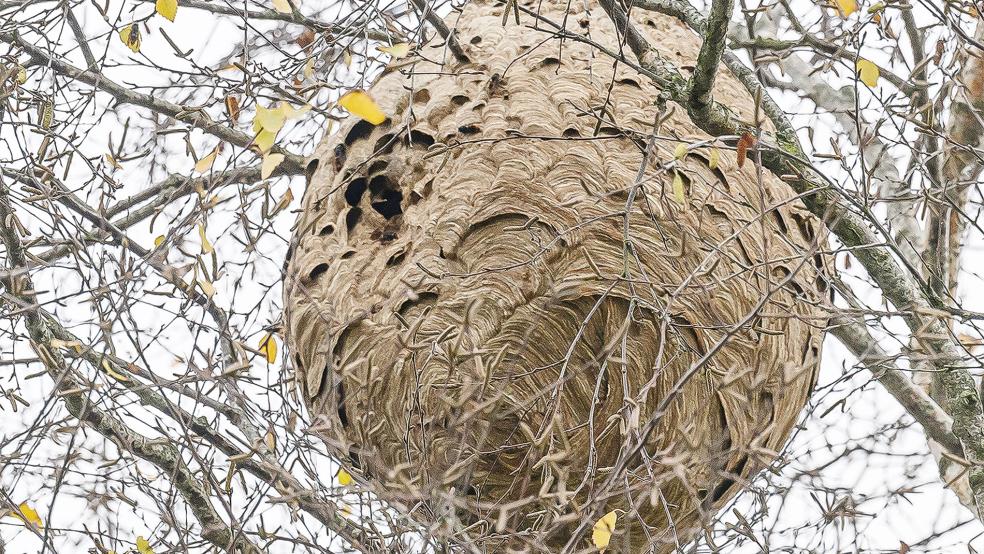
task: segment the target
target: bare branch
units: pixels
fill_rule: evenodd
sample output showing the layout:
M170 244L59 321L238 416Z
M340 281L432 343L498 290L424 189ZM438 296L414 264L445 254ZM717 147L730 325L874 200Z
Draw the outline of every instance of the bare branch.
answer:
M733 7L733 0L713 0L708 18L704 26L704 34L702 44L690 83L689 104L696 111L706 115L713 102L712 93L715 79L722 55L725 49L725 41Z
M162 99L134 92L93 71L83 71L66 62L62 61L40 48L23 39L15 31L0 31L0 40L19 47L38 63L49 66L68 77L99 89L111 95L120 102L143 107L191 125L234 145L248 149L252 146L254 137L213 121L203 112L197 109L190 110ZM285 155L282 164L291 170L301 170L304 166L304 159L277 146L272 146L271 152Z

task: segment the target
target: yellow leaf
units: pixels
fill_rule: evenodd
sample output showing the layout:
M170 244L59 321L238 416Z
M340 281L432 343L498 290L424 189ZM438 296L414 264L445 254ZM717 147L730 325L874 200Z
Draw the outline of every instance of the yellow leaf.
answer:
M375 125L382 123L387 117L380 109L373 99L366 92L359 90L355 90L347 93L338 100L338 104L352 114L357 116Z
M390 55L395 59L399 59L405 57L409 54L411 46L407 43L398 43L391 46L377 46L377 50Z
M177 0L156 0L156 12L170 21L173 22L175 18L178 5Z
M340 468L337 475L337 479L340 485L344 486L348 486L352 484L353 480L351 474L344 469Z
M198 160L195 165L194 170L199 173L203 173L207 172L211 168L215 161L218 151L218 147L215 147L209 154L202 158Z
M715 147L710 150L709 156L708 167L712 170L716 169L719 165L720 155L719 151Z
M109 360L104 358L102 362L102 366L106 373L115 379L124 382L129 381L129 378L119 373L114 370L109 362Z
M205 230L205 226L202 224L198 224L198 230L202 248L202 254L208 254L213 253L214 249L212 245L207 238Z
M165 235L160 235L156 237L155 236L154 243L155 248L160 246L164 243L166 239Z
M13 515L26 523L26 524L31 525L37 528L43 528L43 523L37 512L28 503L24 502L18 506L18 512Z
M284 160L285 156L279 153L270 153L265 155L261 166L261 179L266 179L271 176L274 171L280 164Z
M267 333L261 340L259 344L259 349L264 355L269 364L275 363L277 356L277 343L275 338L272 333Z
M119 32L119 36L123 43L135 53L139 52L141 44L141 37L139 29L135 24L129 24L121 29Z
M116 169L122 169L122 168L121 164L117 161L113 155L109 153L107 153L106 155L105 153L105 158L110 164L112 166Z
M276 133L283 127L286 117L283 110L279 108L267 108L257 104L253 124L253 129L255 133L264 130Z
M81 354L83 350L82 345L78 340L66 341L61 340L56 338L50 339L50 345L55 348L62 348L67 349L71 348L75 350L77 354Z
M266 434L264 438L265 444L269 452L275 452L276 448L276 437L271 428Z
M17 80L18 84L22 85L26 83L28 78L27 72L25 67L18 65L17 68Z
M272 131L263 130L258 132L256 137L254 140L254 144L259 148L260 152L265 152L271 149L275 141L277 133Z
M285 119L291 119L299 117L310 110L311 106L307 104L304 105L299 108L294 108L289 102L280 102L280 103L277 109L282 113Z
M155 554L149 543L147 539L142 536L138 536L136 540L136 547L139 554Z
M872 14L877 14L883 11L886 7L885 2L878 2L867 9L867 13Z
M676 160L683 160L686 156L688 152L688 148L687 148L686 144L680 143L675 148L674 156Z
M277 12L289 14L293 12L289 3L287 0L272 0L272 4L274 8Z
M278 201L274 207L270 212L267 217L271 217L275 215L287 207L293 199L293 195L292 190L288 188L282 197Z
M672 187L674 198L680 205L686 204L686 198L683 178L681 173L675 170L672 185Z
M836 8L837 6L838 11L842 18L847 18L853 13L857 11L858 7L856 0L835 0Z
M592 535L592 540L596 548L603 552L608 547L617 522L617 514L614 510L606 514L594 524Z
M877 65L870 61L862 58L857 61L857 70L861 81L869 87L876 87L880 73L880 71Z
M277 107L268 108L257 105L252 127L255 133L270 133L270 145L273 146L272 138L280 131L287 119L299 117L311 109L309 105L302 106L301 108L295 108L287 102L280 102ZM264 150L270 149L268 145ZM260 141L255 141L258 145Z
M210 299L215 293L215 289L213 285L208 280L204 279L200 279L198 282L199 286L204 294Z
M313 78L315 66L315 58L310 58L305 64L303 71L303 74L306 79L310 79Z
M343 58L343 62L347 68L351 68L352 62L352 56L350 51L346 47L342 54Z

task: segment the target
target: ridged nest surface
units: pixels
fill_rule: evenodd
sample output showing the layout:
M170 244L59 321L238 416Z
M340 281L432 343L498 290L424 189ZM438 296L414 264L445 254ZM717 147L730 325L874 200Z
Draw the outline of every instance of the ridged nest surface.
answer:
M325 441L383 497L450 537L556 551L567 543L584 549L594 521L608 510L621 509L613 544L666 552L687 541L782 448L814 384L825 322L823 264L817 245L820 227L786 184L748 162L740 169L733 149L712 150L698 142L709 138L679 109L665 111L647 158L660 90L644 76L580 40L561 40L553 28L525 13L503 25L503 4L472 2L448 18L472 62L457 64L437 41L389 68L368 91L390 118L378 127L353 117L321 146L303 203L285 279L286 333L300 387ZM549 1L524 4L572 33L615 51L620 50L613 26L598 5ZM634 22L663 57L684 68L695 63L700 39L673 18L635 9ZM714 94L746 122L755 117L750 95L722 68ZM684 159L675 159L678 144L692 145Z

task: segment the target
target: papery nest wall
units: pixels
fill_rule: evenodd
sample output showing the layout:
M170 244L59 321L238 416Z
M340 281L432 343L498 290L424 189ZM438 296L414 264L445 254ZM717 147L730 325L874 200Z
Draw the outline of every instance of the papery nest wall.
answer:
M473 63L456 64L439 43L394 64L368 91L391 118L378 127L353 118L321 146L295 231L285 285L287 336L299 385L327 443L384 498L394 501L438 534L490 548L509 546L532 549L587 548L592 523L608 510L622 509L613 549L625 544L665 553L686 542L782 448L815 382L825 318L820 226L783 182L747 163L740 170L733 150L693 146L683 159L675 159L676 146L708 139L679 109L666 113L647 157L645 153L657 114L658 89L647 78L582 42L563 40L527 14L503 26L503 5L474 1L448 19ZM525 4L556 23L617 52L615 29L599 6L551 1ZM672 18L635 9L634 22L663 56L682 67L695 64L699 38ZM748 122L755 116L748 93L722 68L714 94Z

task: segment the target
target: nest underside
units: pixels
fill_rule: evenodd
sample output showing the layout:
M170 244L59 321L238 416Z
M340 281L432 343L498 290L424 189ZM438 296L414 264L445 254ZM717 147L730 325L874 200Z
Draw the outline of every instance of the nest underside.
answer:
M678 160L676 146L708 139L680 110L664 113L651 146L659 91L646 77L581 43L524 25L502 24L502 5L476 2L449 18L473 63L452 64L442 44L427 45L417 56L397 61L368 91L391 118L379 127L353 119L321 146L294 234L285 284L286 331L299 384L329 446L360 471L378 494L456 537L555 548L572 540L582 549L587 539L570 537L611 509L624 510L613 544L652 545L654 552L668 552L694 535L755 473L774 461L795 423L815 380L826 313L817 223L785 183L737 164L734 151L698 146ZM636 25L664 57L680 66L693 66L699 46L698 37L671 18L648 12L635 15ZM566 18L567 29L617 51L617 38L602 9L574 3ZM749 95L729 73L721 72L714 94L748 122L754 117ZM536 2L541 15L557 23L565 21L566 2Z

